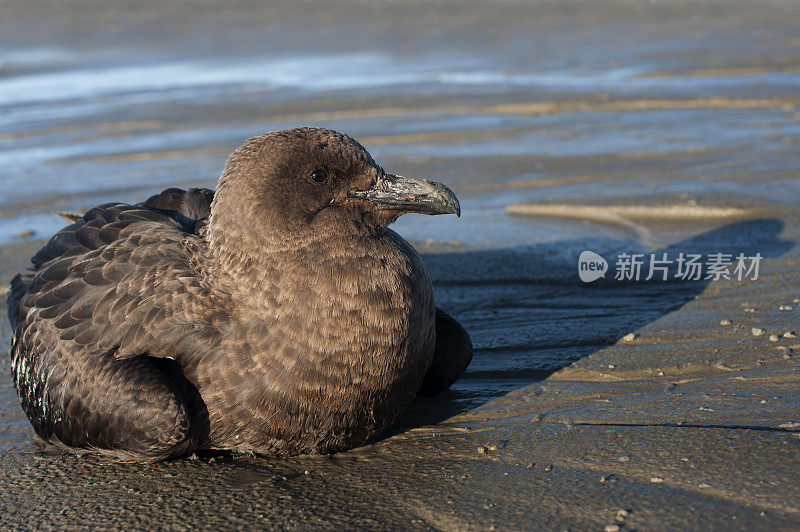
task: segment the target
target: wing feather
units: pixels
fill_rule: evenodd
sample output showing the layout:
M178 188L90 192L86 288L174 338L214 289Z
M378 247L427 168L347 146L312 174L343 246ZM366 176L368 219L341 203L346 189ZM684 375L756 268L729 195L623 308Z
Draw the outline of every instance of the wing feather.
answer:
M208 216L213 192L202 190L182 191L171 189L138 205L106 204L90 210L81 219L59 231L32 259L35 271L31 278L19 280L14 301L9 297L8 305L22 328L21 337L41 328L55 329L60 339L73 341L96 353L114 351L117 358L128 358L144 354L167 357L190 356L193 350L202 351L214 343L218 325L225 321L225 302L206 285L197 258L205 252L205 241L192 231L199 220L193 216Z

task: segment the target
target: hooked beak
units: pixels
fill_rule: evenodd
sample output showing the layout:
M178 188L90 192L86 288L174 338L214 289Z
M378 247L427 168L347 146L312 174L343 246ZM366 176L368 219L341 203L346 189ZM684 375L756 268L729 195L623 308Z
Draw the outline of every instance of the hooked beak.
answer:
M455 214L460 217L460 204L454 193L447 187L440 183L383 173L374 186L365 191L354 191L349 194L350 197L365 199L375 204L381 209L433 215L442 214Z

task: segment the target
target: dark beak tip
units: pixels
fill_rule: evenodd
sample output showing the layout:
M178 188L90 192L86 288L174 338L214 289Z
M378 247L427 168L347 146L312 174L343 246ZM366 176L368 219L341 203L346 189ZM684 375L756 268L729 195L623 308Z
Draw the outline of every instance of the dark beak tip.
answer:
M456 214L456 216L460 218L461 212L460 202L454 192L444 184L436 182L428 182L435 190L434 196L438 201L442 208L440 213L445 214Z
M460 202L453 192L451 191L453 213L459 218L460 218L461 214L461 209Z
M460 202L458 200L454 195L453 209L453 213L459 218L460 218L461 214Z

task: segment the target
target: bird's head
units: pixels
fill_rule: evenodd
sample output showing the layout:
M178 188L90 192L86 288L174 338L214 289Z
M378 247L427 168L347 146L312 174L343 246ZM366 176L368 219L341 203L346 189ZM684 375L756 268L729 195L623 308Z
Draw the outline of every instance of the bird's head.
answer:
M338 230L355 227L380 231L404 213L445 214L460 214L459 202L451 190L439 183L386 173L360 144L348 136L328 129L307 127L270 133L249 139L233 152L222 175L212 208L212 222L228 226L247 224L263 236L297 238L308 232L325 233L332 228Z

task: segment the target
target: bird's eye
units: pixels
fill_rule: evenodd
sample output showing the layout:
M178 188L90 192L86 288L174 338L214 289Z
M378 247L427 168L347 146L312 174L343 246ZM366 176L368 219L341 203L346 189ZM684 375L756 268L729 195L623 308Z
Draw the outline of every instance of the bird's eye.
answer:
M309 179L313 182L319 184L324 183L328 178L328 173L324 170L320 169L315 171L309 175Z

